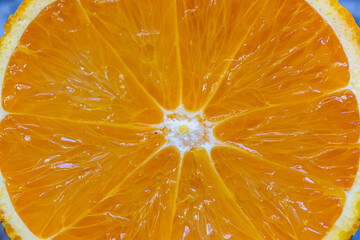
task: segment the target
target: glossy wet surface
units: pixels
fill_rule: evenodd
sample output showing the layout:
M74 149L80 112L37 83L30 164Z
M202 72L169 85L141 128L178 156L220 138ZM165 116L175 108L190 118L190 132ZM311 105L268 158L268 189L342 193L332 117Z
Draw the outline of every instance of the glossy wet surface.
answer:
M245 86L238 86L243 91L237 92L232 90L231 86L236 86L238 77L233 78L234 75L242 76L244 69L248 69L248 65L241 66L235 64L231 69L234 69L227 79L226 84L220 85L219 90L222 94L215 95L211 100L207 99L207 92L212 90L211 82L216 80L209 75L210 80L207 82L211 85L204 89L190 84L184 84L184 87L191 90L185 92L182 96L186 107L191 110L198 110L204 104L208 104L208 108L204 111L209 120L218 121L226 120L223 124L217 128L218 133L217 137L230 145L225 148L215 148L211 153L215 166L219 173L218 177L212 169L208 166L209 157L206 152L187 153L183 160L186 164L186 167L179 177L185 181L180 182L182 191L179 192L178 198L181 203L175 213L180 219L175 219L177 226L183 226L189 234L196 234L196 225L192 225L192 222L187 222L186 217L190 218L201 215L200 206L204 204L204 199L208 199L209 210L208 213L214 214L213 219L217 219L220 213L212 210L221 208L230 202L229 208L236 208L233 202L240 201L251 202L255 206L248 206L248 209L253 209L252 213L244 211L247 216L257 216L261 215L261 210L256 210L257 200L265 198L281 198L281 194L272 196L263 195L250 201L247 199L242 199L241 196L232 196L231 191L235 191L235 187L240 188L236 191L248 192L247 185L241 183L241 180L247 178L246 174L259 175L260 166L268 170L274 168L272 172L277 172L277 176L272 176L268 178L265 175L257 180L250 176L251 181L260 184L264 180L266 185L279 179L286 179L286 176L290 176L293 172L290 173L286 170L270 164L262 158L273 160L277 159L282 160L284 151L278 141L285 137L293 136L290 143L298 147L298 143L305 139L309 140L312 144L302 146L302 151L290 153L295 157L300 159L307 158L317 155L311 147L313 144L326 143L335 143L339 145L336 149L330 148L321 153L324 158L328 159L332 157L341 156L345 159L353 159L357 158L357 147L353 148L349 147L356 137L351 131L351 122L356 121L356 116L352 116L350 111L346 111L350 114L341 121L333 121L331 126L323 127L327 119L318 121L319 127L316 132L308 132L307 122L298 125L297 129L302 129L302 132L295 132L291 128L291 124L284 129L284 124L292 123L298 123L298 116L291 115L295 108L298 112L299 106L276 106L283 101L282 96L278 94L273 94L275 90L283 87L269 84L269 88L261 92L256 92L252 90L258 88L256 84L249 87L245 80ZM305 188L309 189L309 195L313 195L312 188L318 195L317 200L322 204L326 203L332 206L336 205L341 206L344 199L343 189L346 190L351 186L352 180L345 177L352 174L353 169L346 169L330 168L342 173L323 171L327 168L321 167L322 162L320 157L317 162L309 161L309 165L296 164L296 159L292 161L295 165L286 167L291 167L298 171L301 166L301 171L306 175L298 175L299 178L309 179L302 184ZM301 91L294 95L290 102L296 103L302 98L307 98L314 99L314 104L300 108L303 113L313 112L313 115L307 115L309 123L313 122L312 118L318 119L317 112L325 111L330 113L335 116L347 110L356 109L353 105L351 92L343 91L338 93L338 95L328 95L326 94L346 85L346 81L340 85L326 83L326 88L321 88L321 83L316 81L312 81L313 77L309 74L309 81L306 82L308 88L307 91ZM158 123L162 118L161 114L152 104L150 100L147 106L149 111L153 111L151 115L142 111L143 115L134 114L125 119L119 114L114 113L112 109L116 109L116 105L109 105L108 112L104 111L99 114L91 114L91 111L77 112L67 117L72 119L83 120L88 120L104 122L118 122L125 123L131 121L138 121L148 123ZM17 72L18 68L14 68L14 76L18 74L13 83L9 81L10 87L11 83L17 91L26 93L31 99L32 97L38 102L42 102L46 104L46 100L56 101L62 98L62 93L67 92L60 86L62 82L54 82L56 94L61 94L55 98L50 95L39 94L27 90L35 89L42 86L41 82L34 86L28 85L23 80L20 84L15 80L21 78L21 73ZM27 106L26 108L16 102L20 100L9 93L6 103L8 107L12 111L24 113L24 110L41 115L56 117L63 113L58 111L48 112L43 112L48 108L44 107L36 108ZM176 100L161 98L159 92L166 91L166 82L164 82L164 88L162 89L152 85L151 78L148 83L144 85L148 92L151 92L157 96L156 101L166 108L173 108L176 104ZM170 169L177 171L177 152L173 149L165 149L164 151L166 156L161 159L173 159L164 162L163 172L168 172L167 179L175 179L177 176L167 171ZM216 226L223 225L227 226L225 221L232 221L237 222L243 217L240 215L231 215L229 209L224 208L223 212L229 212L229 219L218 219L218 222L208 222L207 229L201 234L210 234L217 231ZM332 180L336 187L326 188L322 188L319 193L319 186L322 186L321 179L312 179L307 175L309 171L315 170L318 171L316 175L323 176L327 179L326 175L339 177ZM110 92L107 86L99 82L97 86L87 86L92 92L97 91L98 86L104 92L100 93L98 99L89 99L89 105L93 106L98 102L112 96L111 90ZM60 140L54 136L52 140L68 148L77 141L86 142L86 140L80 138L80 136L64 136L60 133ZM342 79L342 74L346 74L346 65L340 53L334 57L339 65L334 65L334 72ZM22 124L18 125L19 128L27 127L28 129L37 125L42 126L41 119L31 119L26 117L15 121ZM306 200L298 203L298 208L294 211L304 211L303 217L306 218L306 209L313 208L312 211L317 211L315 202L307 203ZM237 234L242 237L245 231L253 231L250 229L238 229L226 228L223 232L224 238ZM226 179L227 188L230 192L229 199L219 199L217 195L224 190L224 185L219 184L219 178ZM185 62L181 63L190 70L185 72L189 78L201 74L205 72L198 72L199 68L192 68L192 65ZM256 169L246 160L243 165L238 165L234 162L230 161L225 165L223 159L244 159L242 158L251 159L253 164L257 164ZM280 213L275 211L279 210L279 206L269 206L268 210L273 214L273 219L269 219L268 225L271 225L271 221L276 221L277 218L281 217ZM160 136L156 137L142 133L155 147L158 144L162 141ZM32 141L36 141L42 138L35 139L31 134L24 134L24 141L29 143L29 150L33 145ZM331 129L342 129L345 131L339 134L344 138L334 138L330 132L325 131ZM55 129L61 129L65 124L48 121L45 125ZM250 102L243 100L243 104L233 100L245 95L253 97L254 101ZM76 166L68 165L73 163L65 163L57 161L63 165L58 165L59 169L71 169L76 170ZM98 208L94 210L94 217L109 206L109 202L102 204ZM243 156L241 151L234 150L229 146L236 147L240 147L244 152L249 151L257 154L249 156ZM250 108L259 108L260 116L258 113L241 115ZM156 166L156 162L158 158L156 154L152 162L143 167L150 170L152 166ZM173 196L164 194L160 201L166 202L168 201L172 202ZM10 115L7 121L4 121L5 127L15 123ZM317 230L327 228L329 223L322 221ZM269 234L269 229L255 226L258 230L260 228L263 235ZM284 191L286 184L274 186L279 192ZM86 222L91 220L91 218L79 221L79 228L84 227ZM175 187L171 185L158 185L166 188L164 191L170 191ZM194 189L197 194L193 196L194 201L190 202L185 198L192 195ZM250 79L255 76L261 84L261 75L257 76L255 71L253 76L245 76ZM150 172L148 178L149 182L158 173L156 172ZM18 48L18 54L28 54L26 49ZM75 103L73 107L83 110L88 108ZM301 64L305 69L295 69L298 71L305 71L309 69L309 65ZM291 232L281 229L280 231L285 238L287 234L292 234ZM349 103L344 109L338 104L342 101ZM114 201L122 199L124 195L114 196ZM70 83L75 91L78 86L74 81ZM89 165L89 170L96 172L96 166ZM202 56L194 50L190 54L199 54L200 58L204 57L205 61L207 56ZM288 219L283 228L286 229L286 224L290 224L294 220ZM225 66L220 65L216 66L220 69L230 67L225 64ZM12 134L9 127L8 137L16 136L16 134ZM135 102L131 104L133 111L135 106L140 105ZM275 132L272 129L279 129L279 125L284 130ZM235 129L240 132L230 132L225 129ZM217 192L209 191L209 187L219 190ZM15 59L13 65L22 66ZM284 87L290 93L294 89L286 88L286 81ZM329 194L334 197L330 199L323 198ZM262 54L266 55L268 49L263 49ZM154 51L154 49L147 47L145 51ZM263 66L266 67L269 63L264 60ZM234 128L234 126L242 126L244 132L239 128ZM272 106L276 108L276 116L274 114ZM320 166L319 168L313 167L310 163ZM249 63L251 63L252 57L249 53ZM128 132L130 139L136 139ZM296 200L296 192L291 196ZM174 236L182 233L174 231ZM90 127L84 130L93 132ZM286 165L286 162L280 162L281 166ZM226 118L233 115L236 117L229 119ZM41 132L42 136L47 136L45 132ZM52 224L56 225L56 216ZM69 235L78 233L69 231ZM271 79L271 71L269 73L268 79ZM193 25L190 18L188 24ZM15 137L11 142L19 140ZM97 152L97 149L92 149L93 153ZM167 216L168 212L164 212L163 216ZM250 45L248 51L251 52L252 48ZM35 26L32 31L38 31ZM274 152L273 149L278 149L279 152ZM105 155L101 156L97 156L105 159ZM284 201L288 203L288 199L284 198ZM105 219L103 225L107 227ZM105 130L108 132L114 133L114 131ZM149 34L149 32L143 32L143 34ZM285 78L291 82L291 78ZM170 96L176 96L176 92ZM321 138L317 138L313 136L321 136ZM174 73L168 72L169 76ZM89 154L91 149L86 150ZM291 192L290 188L285 191ZM33 198L28 195L27 199ZM308 232L303 234L307 237ZM323 29L324 33L326 34L326 29ZM96 162L103 164L100 160ZM235 168L238 175L234 173ZM321 192L327 193L323 196ZM22 200L19 198L20 206ZM190 215L185 216L188 211ZM344 72L338 69L345 69ZM160 114L153 114L157 111ZM37 131L34 128L31 132ZM333 219L326 219L331 222ZM24 41L28 41L25 36ZM244 59L243 63L246 63L246 59ZM309 91L309 89L315 90L317 91ZM61 110L65 107L61 105ZM329 112L332 108L334 112ZM22 178L17 178L20 182ZM18 183L14 182L14 187ZM261 186L258 191L262 191ZM267 212L265 216L270 216ZM40 229L42 223L39 222ZM195 188L192 186L197 183ZM266 113L270 111L271 115ZM49 137L52 131L49 131ZM207 221L207 218L201 221ZM195 237L197 235L188 235ZM241 54L245 55L246 51ZM309 232L314 231L312 228ZM276 119L284 119L279 121ZM224 132L221 128L225 128ZM106 189L106 185L102 188ZM143 199L147 199L145 195ZM323 212L319 215L327 213ZM302 229L306 229L305 225ZM219 108L218 103L221 103ZM163 191L160 188L159 192ZM26 209L24 211L26 215ZM110 210L115 211L116 209ZM131 87L136 88L136 86Z

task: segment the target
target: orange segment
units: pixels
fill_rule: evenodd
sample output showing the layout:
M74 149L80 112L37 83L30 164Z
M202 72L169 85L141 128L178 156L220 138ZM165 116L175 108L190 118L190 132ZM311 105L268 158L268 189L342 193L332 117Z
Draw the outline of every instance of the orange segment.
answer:
M239 206L234 200L232 194L228 192L222 181L212 166L208 154L203 150L195 150L184 155L180 178L175 216L173 226L173 234L171 239L189 239L193 240L198 239L259 239L257 231L249 221Z
M266 106L303 100L316 97L346 86L349 82L348 61L339 40L331 28L315 11L311 6L304 1L289 1L278 0L270 2L252 28L250 33L237 53L233 56L229 67L210 102L204 110L205 115L214 120L218 120L230 115ZM255 9L248 15L254 15L258 14L259 9Z
M148 239L165 240L170 239L171 230L170 223L172 218L173 204L175 194L176 182L180 157L178 152L174 147L169 147L162 150L155 156L150 159L142 166L134 172L129 174L121 182L117 184L115 189L92 209L91 209L86 217L81 219L75 224L52 239L59 240L75 239L79 238L92 240L113 239Z
M359 136L359 116L357 100L351 91L343 91L313 100L313 101L261 110L235 117L224 122L214 130L215 134L219 139L256 155L277 163L321 178L347 190L351 188L358 170L359 148L358 142Z
M344 192L339 188L305 173L284 167L265 161L258 157L251 156L247 153L229 148L223 147L217 147L212 150L211 155L217 170L228 188L235 196L237 202L245 213L263 235L263 239L320 239L327 233L329 228L333 225L341 213L346 196Z
M11 112L50 116L54 117L90 121L99 121L123 123L157 123L161 122L163 114L154 101L140 86L133 75L119 57L117 52L112 48L90 22L77 1L61 1L53 4L45 9L29 26L20 41L9 62L3 87L2 100L4 110Z
M179 105L180 95L180 71L178 67L180 61L178 53L178 37L175 29L177 25L176 18L176 1L166 1L160 0L150 1L146 0L106 1L94 1L82 0L81 3L95 29L96 34L100 34L112 48L152 97L158 101L165 109L174 109ZM113 16L117 16L115 21Z
M113 190L117 183L123 180L127 175L155 152L164 142L163 136L154 133L153 129L135 129L120 127L111 127L73 123L64 121L57 121L17 115L8 115L1 123L2 131L0 141L0 165L12 203L24 222L36 236L47 238L55 234L61 229L75 222L78 218L86 213L90 207L94 206Z
M178 3L178 27L179 31L183 78L183 89L182 94L184 107L190 111L197 111L204 105L216 88L223 75L227 70L233 59L243 45L247 38L251 33L253 25L259 20L260 16L268 6L260 1L244 1L228 0L220 1L204 0L188 1L180 0Z

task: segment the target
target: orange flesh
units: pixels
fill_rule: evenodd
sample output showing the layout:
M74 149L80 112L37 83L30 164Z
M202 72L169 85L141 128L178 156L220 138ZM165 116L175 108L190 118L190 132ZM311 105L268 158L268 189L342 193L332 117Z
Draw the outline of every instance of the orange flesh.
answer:
M28 27L9 61L2 92L2 106L9 113L0 124L0 168L15 209L28 228L38 237L69 240L76 239L322 239L342 213L347 192L353 185L359 162L359 112L355 94L345 88L349 82L348 61L340 43L330 26L303 0L246 1L232 0L159 1L129 0L119 1L61 0L45 8ZM163 110L174 110L181 105L189 112L203 110L205 120L215 123L214 134L221 144L208 152L202 149L193 149L182 156L176 148L165 146L165 132L156 128L163 120Z

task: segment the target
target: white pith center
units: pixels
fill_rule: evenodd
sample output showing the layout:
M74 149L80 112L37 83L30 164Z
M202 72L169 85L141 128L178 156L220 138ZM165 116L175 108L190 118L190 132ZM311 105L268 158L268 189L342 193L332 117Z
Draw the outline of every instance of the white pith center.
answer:
M197 148L203 148L209 150L214 146L212 132L211 123L205 120L199 115L188 113L173 113L165 116L162 125L162 130L169 145L175 146L179 151L183 153L192 149Z

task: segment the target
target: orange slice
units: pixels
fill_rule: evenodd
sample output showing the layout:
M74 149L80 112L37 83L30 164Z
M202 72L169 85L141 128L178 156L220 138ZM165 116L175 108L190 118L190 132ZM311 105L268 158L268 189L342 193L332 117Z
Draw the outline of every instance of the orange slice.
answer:
M142 0L25 0L6 26L6 33L1 42L0 65L1 93L0 154L0 217L11 239L97 240L110 239L245 239L254 240L349 239L359 225L360 211L359 137L360 55L360 31L351 15L334 0L225 0L221 1L207 0L148 1Z

